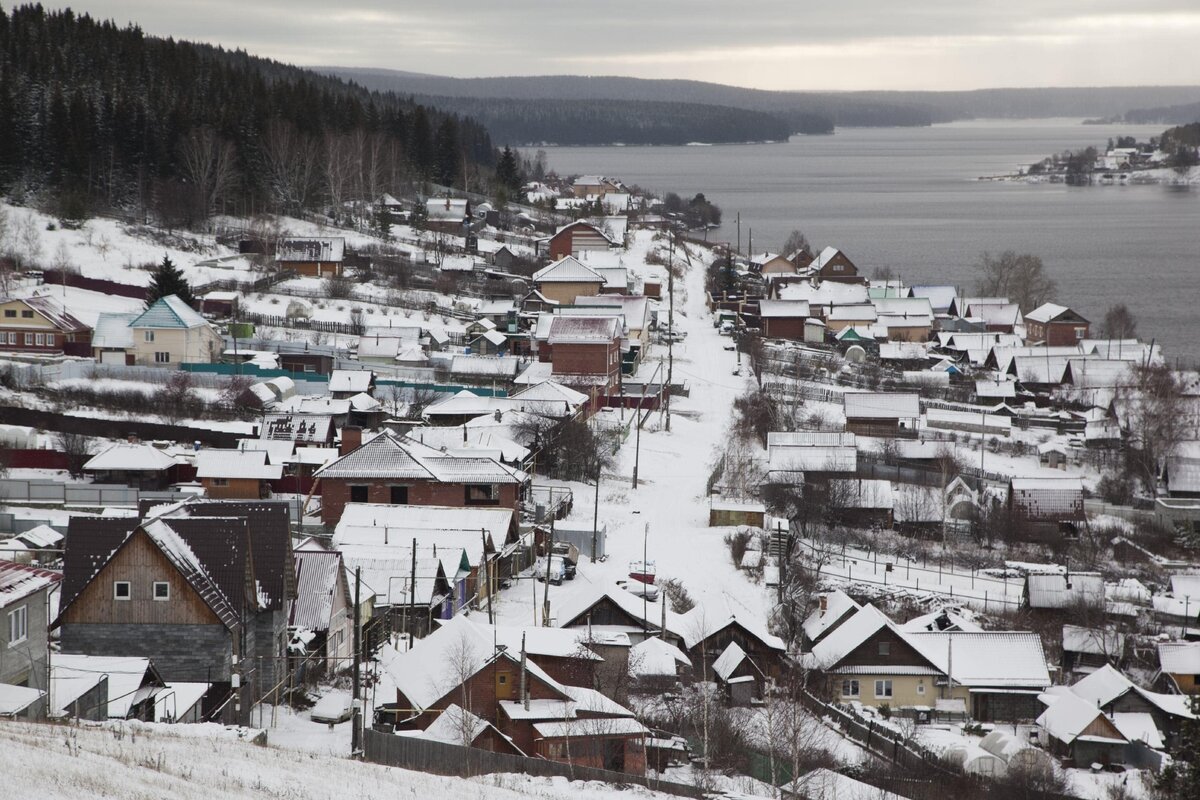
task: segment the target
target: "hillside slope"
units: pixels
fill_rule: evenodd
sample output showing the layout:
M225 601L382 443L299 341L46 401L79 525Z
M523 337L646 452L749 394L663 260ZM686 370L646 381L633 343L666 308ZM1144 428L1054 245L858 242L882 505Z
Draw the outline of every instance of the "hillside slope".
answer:
M170 798L174 800L257 800L268 797L297 800L429 798L442 797L501 800L536 797L554 800L606 800L669 797L634 787L622 790L602 784L530 778L522 775L488 776L470 780L451 778L251 744L238 740L216 725L149 725L133 722L80 728L0 722L0 774L4 775L5 798L16 800L76 800L80 798Z

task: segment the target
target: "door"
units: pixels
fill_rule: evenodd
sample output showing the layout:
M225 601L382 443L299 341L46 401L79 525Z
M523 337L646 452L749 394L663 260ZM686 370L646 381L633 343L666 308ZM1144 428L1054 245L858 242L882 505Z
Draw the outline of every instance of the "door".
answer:
M621 739L610 738L603 741L604 764L602 768L612 771L621 772L625 772L625 741Z

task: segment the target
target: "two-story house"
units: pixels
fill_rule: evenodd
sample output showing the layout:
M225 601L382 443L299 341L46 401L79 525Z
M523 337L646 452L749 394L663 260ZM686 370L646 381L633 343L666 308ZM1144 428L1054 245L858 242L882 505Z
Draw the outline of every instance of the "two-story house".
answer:
M60 573L0 560L0 716L15 716L33 719L44 719L47 710L46 695L49 689L48 640L47 630L50 594L55 591L61 579Z
M193 309L174 294L159 299L127 324L132 334L126 356L133 364L176 368L182 363L211 363L218 360L224 348L223 340L213 327Z
M22 299L12 298L0 298L0 351L12 351L31 354L56 355L74 347L83 348L82 352L72 352L73 355L85 355L93 330L70 314L54 300L46 296L36 296Z

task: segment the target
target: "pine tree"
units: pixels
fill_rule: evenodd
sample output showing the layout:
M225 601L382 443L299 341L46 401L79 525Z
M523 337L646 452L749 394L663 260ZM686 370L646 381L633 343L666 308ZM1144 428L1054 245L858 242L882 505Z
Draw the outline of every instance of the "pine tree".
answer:
M515 194L520 190L521 176L516 154L510 147L506 146L502 152L496 167L496 179L500 186L510 194Z
M147 290L146 307L150 306L159 299L174 294L190 306L194 306L195 300L190 287L181 270L170 260L168 256L164 255L163 259L154 274L150 285Z

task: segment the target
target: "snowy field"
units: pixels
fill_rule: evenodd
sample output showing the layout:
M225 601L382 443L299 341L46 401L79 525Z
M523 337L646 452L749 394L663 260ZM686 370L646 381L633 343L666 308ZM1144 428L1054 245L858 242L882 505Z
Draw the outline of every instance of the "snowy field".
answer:
M257 746L239 740L217 725L150 725L142 723L113 723L103 726L68 727L5 722L0 723L0 772L5 800L79 800L83 798L171 798L175 800L246 800L270 797L297 800L430 798L443 797L496 800L528 798L595 800L671 797L634 786L615 788L604 784L503 774L470 779L449 778L274 747Z

